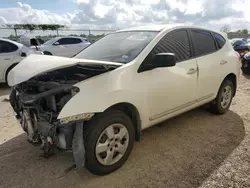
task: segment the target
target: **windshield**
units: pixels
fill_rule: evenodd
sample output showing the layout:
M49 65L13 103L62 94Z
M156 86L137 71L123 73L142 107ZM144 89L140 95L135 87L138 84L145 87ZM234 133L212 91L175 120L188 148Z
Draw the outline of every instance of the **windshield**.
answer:
M123 63L127 63L131 61L137 57L140 53L147 45L157 34L159 32L145 31L128 31L124 32L119 32L107 35L94 43L75 56L75 58L79 58L106 61Z
M57 38L53 38L45 42L43 45L49 45L53 43L59 39L60 38L55 37Z

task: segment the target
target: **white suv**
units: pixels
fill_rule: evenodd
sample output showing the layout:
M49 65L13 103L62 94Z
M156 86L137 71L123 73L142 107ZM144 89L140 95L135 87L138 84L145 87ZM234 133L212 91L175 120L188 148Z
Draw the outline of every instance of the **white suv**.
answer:
M56 147L68 150L72 149L77 169L85 165L94 174L102 175L110 173L121 167L128 157L132 149L135 140L139 141L142 130L197 107L208 103L210 111L217 114L222 114L227 111L236 92L237 82L240 71L240 64L237 56L231 45L224 34L198 27L170 26L149 26L122 30L109 34L91 45L73 58L67 58L51 56L33 55L28 57L15 67L9 74L8 79L13 88L10 98L11 104L21 121L22 128L27 132L29 141L35 144L42 143L43 154L50 155Z
M45 55L51 55L67 57L71 57L78 53L89 45L90 45L90 41L89 43L86 38L78 37L74 37L68 36L66 37L59 37L53 38L49 40L39 47L38 48L41 52L42 50Z

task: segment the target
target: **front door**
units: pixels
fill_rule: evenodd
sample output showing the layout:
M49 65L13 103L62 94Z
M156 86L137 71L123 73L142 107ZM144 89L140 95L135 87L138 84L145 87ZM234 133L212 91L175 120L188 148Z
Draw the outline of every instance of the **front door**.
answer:
M198 80L198 72L197 63L195 59L191 59L190 41L186 30L176 30L169 33L164 37L161 40L154 48L142 64L150 63L153 55L160 53L174 53L176 56L177 62L176 66L172 67L158 68L140 73L141 80L147 85L147 99L148 103L150 120L153 121L175 112L195 103L197 90Z

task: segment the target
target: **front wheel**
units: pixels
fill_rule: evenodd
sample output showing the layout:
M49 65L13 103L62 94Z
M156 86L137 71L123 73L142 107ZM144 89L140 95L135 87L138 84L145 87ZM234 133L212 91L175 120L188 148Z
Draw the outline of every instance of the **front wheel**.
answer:
M122 166L125 162L130 154L133 147L135 135L135 131L131 120L126 114L120 111L114 110L99 114L94 117L86 124L87 127L85 139L86 161L86 168L94 174L99 175L105 175L110 173L116 170Z
M229 108L231 104L234 92L235 92L235 88L231 80L227 79L229 80L225 80L221 85L218 93L216 98L212 103L211 101L210 107L210 111L213 113L218 114L222 114L226 113L226 112Z

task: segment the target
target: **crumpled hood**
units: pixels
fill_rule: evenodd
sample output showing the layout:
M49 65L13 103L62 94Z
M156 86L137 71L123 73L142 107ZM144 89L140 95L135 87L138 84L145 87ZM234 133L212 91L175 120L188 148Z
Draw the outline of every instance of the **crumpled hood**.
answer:
M21 83L26 81L35 76L51 71L67 67L70 67L78 64L83 65L97 64L110 65L120 66L124 64L120 63L116 63L103 61L89 60L85 59L69 58L56 56L42 55L32 54L30 55L24 59L10 71L7 78L9 86L13 86Z

